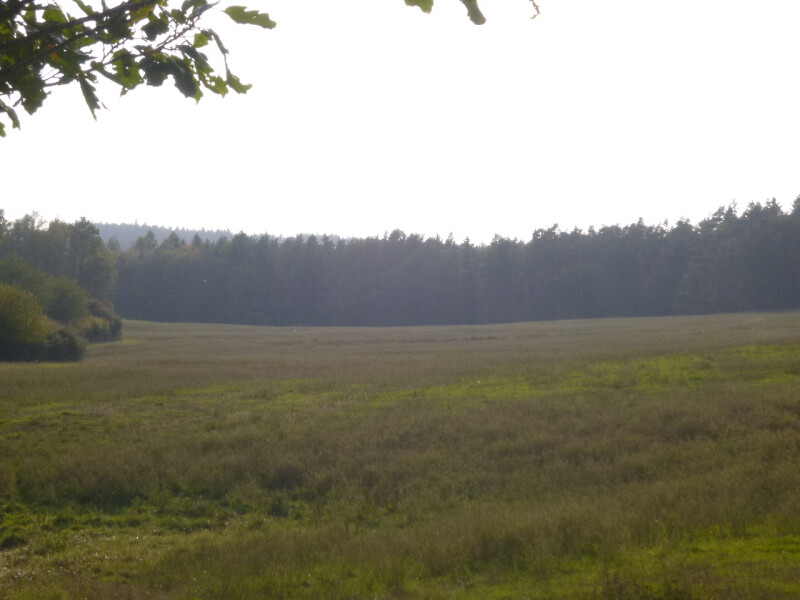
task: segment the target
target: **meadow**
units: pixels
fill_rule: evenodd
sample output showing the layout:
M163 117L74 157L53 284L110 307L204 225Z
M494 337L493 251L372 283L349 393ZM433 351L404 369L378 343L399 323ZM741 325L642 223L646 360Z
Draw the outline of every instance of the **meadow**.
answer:
M125 322L122 341L90 346L82 362L71 364L0 364L0 598L20 600L327 598L389 599L502 598L613 600L800 598L800 312L692 317L586 320L481 326L392 328L282 328Z

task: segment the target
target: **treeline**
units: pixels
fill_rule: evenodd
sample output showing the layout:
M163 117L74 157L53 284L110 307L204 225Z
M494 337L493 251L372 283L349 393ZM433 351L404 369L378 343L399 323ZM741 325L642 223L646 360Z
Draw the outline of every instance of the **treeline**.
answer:
M535 231L528 242L496 236L490 244L478 246L437 237L425 238L397 230L382 237L346 240L309 236L284 239L240 234L213 242L196 237L188 244L173 233L159 244L152 233L137 240L132 248L119 256L115 304L121 315L136 319L276 325L410 325L480 323L591 317L636 316L800 308L800 196L788 214L774 201L751 204L739 215L734 206L723 208L696 226L684 220L670 227L637 224L565 232L555 227Z
M230 230L208 230L202 229L198 230L181 228L176 229L160 226L150 226L146 224L115 224L97 222L93 224L97 229L102 239L106 241L107 246L116 251L130 249L137 239L151 232L158 243L162 242L174 232L182 241L190 242L196 235L204 241L215 242L224 237L232 238L233 234Z
M0 208L0 360L77 360L81 355L87 341L107 341L120 337L122 323L111 307L116 277L117 254L106 248L96 228L84 219L72 224L56 220L47 224L35 215L28 215L14 222L5 220L4 211Z

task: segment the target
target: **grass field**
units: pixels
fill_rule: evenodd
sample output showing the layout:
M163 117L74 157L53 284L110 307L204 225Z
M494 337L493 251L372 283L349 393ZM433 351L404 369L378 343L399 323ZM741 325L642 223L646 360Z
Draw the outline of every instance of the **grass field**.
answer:
M645 319L615 319L467 327L344 329L290 329L127 322L122 342L92 346L79 364L0 364L0 599L398 598L767 599L800 598L800 313Z

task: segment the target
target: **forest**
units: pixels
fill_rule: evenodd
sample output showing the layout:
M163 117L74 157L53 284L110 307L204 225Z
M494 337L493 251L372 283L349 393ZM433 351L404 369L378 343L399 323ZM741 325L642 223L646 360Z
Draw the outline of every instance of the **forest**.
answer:
M378 238L344 239L306 235L280 239L267 235L251 236L241 233L212 242L197 235L188 243L174 233L159 243L152 233L139 237L130 249L119 252L114 305L123 317L142 320L293 326L386 326L475 324L582 318L669 315L788 309L800 306L800 196L787 214L775 200L749 204L740 214L735 205L723 207L697 225L683 220L671 226L636 224L564 231L555 226L534 231L528 242L496 235L488 246L395 231Z
M175 231L159 238L149 229L124 250L114 236L103 241L99 228L84 218L72 225L61 221L45 222L34 213L12 222L0 214L0 287L3 359L75 359L86 341L115 339L121 332L120 317L138 320L288 326L390 326L480 324L580 318L647 316L783 310L800 306L800 196L786 213L775 200L750 203L740 214L735 205L723 207L696 225L684 220L671 226L636 223L562 232L557 226L535 230L528 242L496 235L489 244L479 245L395 230L380 237L357 239L307 235L286 238L239 233L230 237L214 232L196 232L189 242Z
M160 244L174 232L180 239L189 242L197 235L203 241L208 240L213 243L224 237L232 238L234 233L229 230L197 230L182 228L172 228L164 226L143 224L126 224L93 222L102 239L108 241L110 247L116 251L130 248L138 238L152 231L156 241Z

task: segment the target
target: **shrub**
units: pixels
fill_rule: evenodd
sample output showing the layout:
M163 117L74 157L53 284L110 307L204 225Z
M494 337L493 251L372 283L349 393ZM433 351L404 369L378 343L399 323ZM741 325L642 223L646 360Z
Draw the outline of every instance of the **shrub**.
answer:
M103 320L107 323L106 332L106 336L103 341L109 341L117 339L121 336L122 326L122 321L115 313L111 306L97 299L91 298L88 303L88 308L92 316Z
M0 360L44 360L73 361L79 359L84 349L84 344L75 331L47 319L41 306L33 294L20 288L0 283Z
M114 313L112 309L100 301L95 299L91 299L88 304L91 315L73 323L78 331L87 341L94 342L99 342L112 341L119 338L121 334L122 322Z
M73 279L66 277L58 277L50 280L46 288L45 312L51 318L64 324L68 324L89 316L90 312L88 305L89 299L84 289Z
M87 341L94 342L99 342L110 341L112 337L110 330L109 322L99 317L92 316L80 320L73 325L83 338L84 337Z
M75 279L68 277L55 277L33 267L20 258L0 259L0 282L31 293L46 316L60 324L47 327L41 332L34 345L24 344L25 348L11 348L2 356L10 360L12 352L16 360L46 358L55 354L59 356L56 360L75 360L71 357L82 351L72 338L77 334L92 342L112 341L121 338L122 321L114 312L113 308L101 300L90 298L87 292ZM62 331L61 325L69 325L73 330L68 332ZM47 333L54 335L47 340L43 340Z
M15 286L0 284L0 359L7 360L32 360L38 358L46 342L49 329L48 323L41 307L33 294Z
M75 361L79 360L85 349L85 345L83 341L73 329L65 327L57 327L47 335L45 354L44 358L54 361Z

